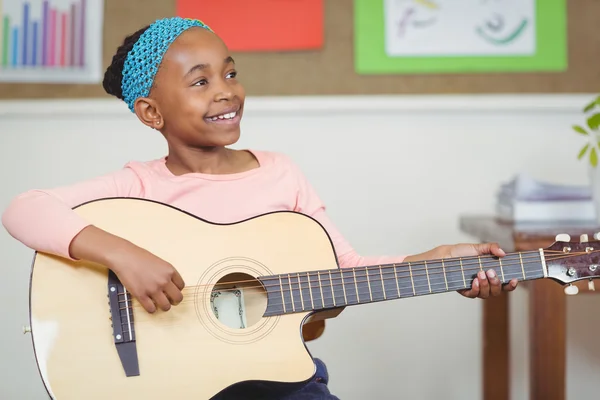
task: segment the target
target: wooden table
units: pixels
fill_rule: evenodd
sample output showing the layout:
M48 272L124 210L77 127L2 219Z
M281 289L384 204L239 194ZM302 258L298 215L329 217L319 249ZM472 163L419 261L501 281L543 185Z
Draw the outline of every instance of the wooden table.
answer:
M563 286L550 279L543 279L519 284L518 290L529 290L529 336L530 390L529 399L534 400L564 400L566 395L565 385L566 339L566 297ZM592 241L593 234L600 231L600 226L594 221L587 223L541 223L516 225L501 222L490 216L467 215L460 218L460 230L475 237L481 242L497 242L506 251L524 251L547 247L553 243L557 234L564 233L571 235L571 240L578 241L581 234L587 234ZM484 300L483 307L483 400L509 400L510 394L509 355L509 310L508 303L511 293L504 293L500 296ZM581 281L576 284L580 290L578 295L596 293L589 290L587 281Z

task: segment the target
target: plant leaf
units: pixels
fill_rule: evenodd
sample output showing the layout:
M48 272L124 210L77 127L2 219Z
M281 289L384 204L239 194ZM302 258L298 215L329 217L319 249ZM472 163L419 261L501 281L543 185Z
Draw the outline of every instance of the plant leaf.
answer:
M596 105L600 106L600 96L597 97L597 98L586 106L585 107L583 111L586 113L592 110Z
M600 125L600 113L598 113L588 118L587 123L590 128L590 129L594 130L598 130L598 129Z
M589 143L585 145L580 151L577 158L580 160L581 160L587 151L590 145Z
M596 151L595 147L591 149L590 156L590 164L594 167L596 167L598 162L597 154Z
M573 125L575 126L572 126L573 130L583 135L588 135L587 131L582 127L577 125Z

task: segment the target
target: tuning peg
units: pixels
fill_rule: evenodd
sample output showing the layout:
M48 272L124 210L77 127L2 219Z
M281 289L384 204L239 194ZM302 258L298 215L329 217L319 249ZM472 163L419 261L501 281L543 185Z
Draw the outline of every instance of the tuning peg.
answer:
M595 291L595 285L593 279L589 279L588 284L588 290L591 291Z
M595 240L600 240L600 232L596 232L593 236Z
M555 240L558 241L569 242L571 238L570 239L570 235L563 233L564 234L560 234L556 235Z
M564 292L567 295L577 295L579 290L578 287L570 284L569 285L565 287Z
M581 234L580 237L580 241L581 243L588 242L588 235L586 234Z

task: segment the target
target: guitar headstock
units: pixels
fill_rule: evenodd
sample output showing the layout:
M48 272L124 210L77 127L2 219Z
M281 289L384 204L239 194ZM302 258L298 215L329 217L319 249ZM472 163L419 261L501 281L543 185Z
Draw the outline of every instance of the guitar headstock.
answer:
M600 233L596 233L593 240L588 240L588 235L582 234L579 241L571 241L569 234L561 234L557 235L553 244L543 250L546 265L548 273L548 277L568 285L565 289L565 294L577 294L578 290L577 286L572 285L573 282L581 281L588 279L589 290L595 290L593 280L600 277Z

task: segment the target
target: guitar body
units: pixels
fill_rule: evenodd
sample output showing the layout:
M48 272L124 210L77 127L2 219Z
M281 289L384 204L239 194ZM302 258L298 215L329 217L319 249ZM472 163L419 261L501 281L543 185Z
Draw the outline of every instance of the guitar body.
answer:
M303 312L264 317L268 299L255 277L299 271L338 268L331 241L322 227L311 218L292 212L276 212L233 224L213 224L166 205L140 199L105 199L88 203L76 208L76 212L98 227L133 242L169 262L178 270L186 283L183 302L166 312L147 313L136 300L123 294L122 287L111 294L109 280L111 274L105 267L84 262L76 262L37 252L33 264L30 293L30 323L36 359L42 379L50 396L57 400L126 398L145 399L181 398L208 399L241 382L263 381L287 384L301 384L314 377L315 365L302 337L302 326L311 319L334 317ZM118 296L121 310L132 310L115 321L115 302L111 307L109 295ZM212 290L216 282L223 284L228 281L234 282L218 296ZM134 331L135 340L117 344L115 336L126 338ZM111 323L121 328L119 336ZM125 372L125 364L129 364L129 377ZM237 294L241 288L244 301Z

